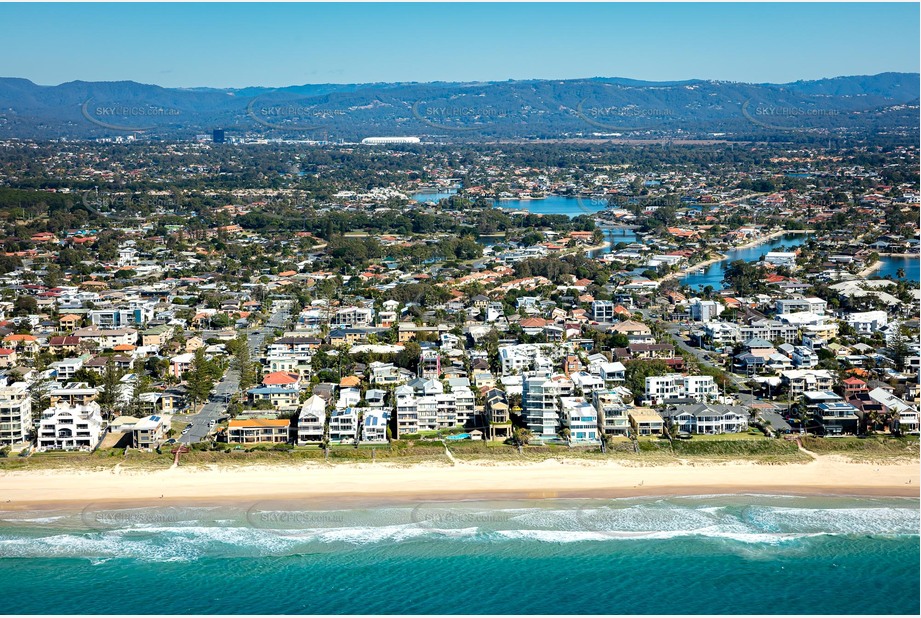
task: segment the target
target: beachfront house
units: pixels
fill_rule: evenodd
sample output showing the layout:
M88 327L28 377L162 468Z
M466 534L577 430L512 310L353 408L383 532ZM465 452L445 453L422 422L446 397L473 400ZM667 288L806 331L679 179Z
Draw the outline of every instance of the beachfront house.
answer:
M310 443L322 442L325 433L326 411L326 401L317 395L313 395L301 405L298 417L297 424L297 444L301 446Z
M329 431L330 441L339 443L354 442L356 438L358 429L358 408L348 407L347 408L335 409L330 416Z
M289 439L290 421L283 419L267 419L253 418L251 419L234 419L229 422L227 430L227 441L231 443L243 444L264 443L287 443Z
M738 406L732 406L717 404L680 404L671 406L663 413L663 417L670 423L676 423L680 431L695 434L713 434L736 433L748 431L748 415L746 409Z
M389 411L378 409L369 408L364 410L362 425L361 442L366 443L387 443L387 429L390 418Z
M635 430L638 435L658 435L662 433L664 421L657 411L648 408L633 408L628 412L628 417L631 425Z

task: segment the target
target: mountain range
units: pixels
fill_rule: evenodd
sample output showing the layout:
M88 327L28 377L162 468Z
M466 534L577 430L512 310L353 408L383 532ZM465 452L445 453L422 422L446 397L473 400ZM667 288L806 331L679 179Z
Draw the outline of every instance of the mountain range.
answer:
M72 82L46 87L21 78L0 78L0 139L89 139L133 135L145 139L190 139L222 128L227 136L350 141L370 136L417 136L425 140L555 139L564 138L701 138L790 140L833 137L856 138L889 135L916 141L919 128L919 73L885 73L871 76L853 76L779 84L694 80L671 82L650 82L619 78L474 82L323 84L271 88L253 87L239 89L169 88L132 82Z

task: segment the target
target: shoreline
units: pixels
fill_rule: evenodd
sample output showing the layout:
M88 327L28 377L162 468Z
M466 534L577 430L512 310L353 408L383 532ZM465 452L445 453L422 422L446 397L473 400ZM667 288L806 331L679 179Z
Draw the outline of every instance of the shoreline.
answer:
M865 279L874 272L881 269L884 263L880 260L877 260L875 263L862 269L863 270L858 271L857 276L860 279Z
M815 232L815 230L809 229L803 230L779 230L757 238L741 245L733 246L731 250L748 249L766 243L789 234L805 235L810 234Z
M807 230L779 230L750 241L741 245L731 247L729 251L749 249L769 242L777 238L782 237L788 234L807 234L814 233L815 230L805 229ZM724 254L718 254L718 257L711 258L703 262L696 263L688 266L678 271L668 274L656 281L661 282L667 281L676 278L682 278L690 274L695 270L702 268L706 269L716 263L729 259L728 255Z
M572 498L618 498L638 496L755 493L827 496L919 497L918 462L869 463L848 461L837 455L822 455L810 462L772 465L737 460L724 462L685 460L677 464L632 465L615 462L580 462L556 460L525 464L416 464L408 466L381 464L308 464L292 465L262 464L237 468L223 468L216 466L171 468L164 470L74 470L12 471L0 474L3 511L99 504L171 505L213 501L235 503L262 500L309 499L322 502L413 502L481 497L516 499Z

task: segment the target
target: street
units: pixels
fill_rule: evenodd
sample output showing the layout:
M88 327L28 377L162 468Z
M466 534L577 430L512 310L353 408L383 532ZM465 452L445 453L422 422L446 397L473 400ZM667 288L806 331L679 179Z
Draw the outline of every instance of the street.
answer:
M238 370L230 367L225 373L221 381L215 384L208 400L198 413L189 418L190 428L188 432L178 438L178 442L186 445L206 440L211 431L210 424L212 420L216 423L222 417L226 416L227 408L232 398L239 390L240 375ZM246 329L250 352L250 356L253 361L257 359L267 336L277 328L284 328L290 316L289 310L285 308L274 313L265 324L257 329Z

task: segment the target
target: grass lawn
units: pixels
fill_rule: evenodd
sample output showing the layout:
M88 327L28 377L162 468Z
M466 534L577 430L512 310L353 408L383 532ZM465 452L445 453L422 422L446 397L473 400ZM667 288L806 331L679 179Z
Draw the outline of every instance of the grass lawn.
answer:
M767 438L764 434L759 431L755 433L750 432L729 434L718 434L714 435L706 434L692 434L693 437L689 440L684 441L716 441L714 442L725 441L752 440L769 440L772 438Z
M605 454L597 447L569 447L562 445L526 446L520 454L516 447L496 441L465 441L449 444L450 453L457 462L512 462L531 463L554 459L597 461L616 461L641 465L674 463L680 460L712 461L749 460L761 463L798 463L812 460L792 442L745 433L716 436L696 435L691 440L676 440L672 443L651 436L639 439L640 453L634 452L632 441L617 437ZM256 464L342 463L377 462L403 466L418 463L451 464L441 444L427 441L397 440L391 444L369 445L332 445L328 458L318 445L275 450L272 445L248 445L241 449L222 443L204 448L196 448L181 457L181 466L212 465L233 467ZM0 460L0 471L31 469L59 469L110 470L117 465L126 469L168 469L172 464L171 446L165 446L160 453L129 450L126 457L124 449L107 449L94 452L55 452L37 453L26 459L13 454ZM803 438L805 448L820 454L837 454L859 461L888 461L919 458L919 442L917 437L894 438L889 436L876 436L868 438Z

